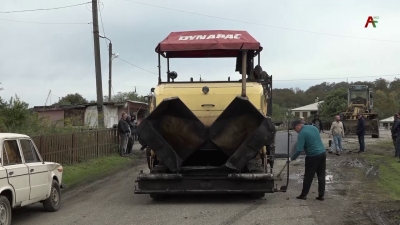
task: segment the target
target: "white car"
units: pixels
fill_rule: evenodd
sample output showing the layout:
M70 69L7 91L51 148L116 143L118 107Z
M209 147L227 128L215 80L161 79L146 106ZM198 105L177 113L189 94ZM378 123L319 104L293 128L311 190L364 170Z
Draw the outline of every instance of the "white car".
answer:
M60 164L52 162L45 162L41 157L35 144L29 136L20 134L10 133L0 133L0 153L1 161L0 170L0 224L10 225L12 217L12 208L22 207L31 204L41 202L46 210L51 212L58 211L60 207L61 194L61 190L65 187L62 183L63 168Z

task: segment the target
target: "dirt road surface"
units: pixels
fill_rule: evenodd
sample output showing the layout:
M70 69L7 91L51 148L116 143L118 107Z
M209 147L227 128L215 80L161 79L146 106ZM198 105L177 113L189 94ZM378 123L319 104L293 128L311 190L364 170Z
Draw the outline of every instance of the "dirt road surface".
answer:
M15 210L13 214L13 225L37 224L44 225L105 224L172 225L212 224L219 225L257 225L270 224L285 225L294 224L298 225L327 224L386 224L373 221L370 216L372 212L365 211L371 203L364 199L363 186L363 181L357 178L360 173L364 174L368 166L364 165L358 154L348 152L358 150L356 137L347 137L344 142L346 153L339 156L327 154L327 186L326 199L322 202L315 199L317 195L317 182L315 178L307 200L298 200L294 198L300 193L302 185L302 176L304 169L304 156L291 163L289 190L285 193L266 194L264 199L252 200L243 196L208 197L174 197L160 202L154 201L147 195L137 195L133 194L136 176L140 170L148 171L147 165L140 165L134 168L129 168L116 174L112 177L66 192L63 197L63 205L59 212L51 213L44 212L42 205L38 204ZM278 160L274 173L278 173L284 164L286 160ZM367 150L368 152L368 144L379 140L366 137ZM389 134L381 134L380 140L389 138ZM328 144L327 135L322 134L324 143ZM367 173L373 174L377 172L372 170ZM282 178L286 175L284 171Z

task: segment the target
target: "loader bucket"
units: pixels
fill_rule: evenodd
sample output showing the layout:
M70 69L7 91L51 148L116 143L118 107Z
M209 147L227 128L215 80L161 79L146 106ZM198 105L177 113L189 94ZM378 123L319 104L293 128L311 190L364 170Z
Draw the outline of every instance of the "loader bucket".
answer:
M261 112L255 108L253 104L246 98L239 96L233 100L212 125L210 129L210 139L220 150L226 154L229 158L225 165L227 167L234 170L241 171L246 165L263 147L273 143L276 131L275 127L270 118L265 118Z
M377 119L365 119L365 134L367 135L371 135L374 137L379 137L379 124ZM345 120L344 119L343 124L345 128L345 133L348 134L353 135L357 134L357 126L358 120Z
M138 133L140 134L139 141L142 146L149 146L163 162L166 167L172 171L180 170L181 164L201 146L205 141L206 128L203 124L188 108L178 97L174 97L163 100L146 119L143 120L138 127Z

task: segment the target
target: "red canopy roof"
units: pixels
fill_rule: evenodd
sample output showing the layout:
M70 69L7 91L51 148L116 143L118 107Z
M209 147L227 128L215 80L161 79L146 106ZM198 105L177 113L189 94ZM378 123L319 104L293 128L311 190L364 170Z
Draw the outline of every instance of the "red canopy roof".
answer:
M155 50L158 53L166 53L166 58L193 58L216 57L237 57L240 49L246 50L261 51L262 49L259 42L252 37L247 31L225 30L200 30L198 31L193 31L173 32L169 34L169 36L159 43Z

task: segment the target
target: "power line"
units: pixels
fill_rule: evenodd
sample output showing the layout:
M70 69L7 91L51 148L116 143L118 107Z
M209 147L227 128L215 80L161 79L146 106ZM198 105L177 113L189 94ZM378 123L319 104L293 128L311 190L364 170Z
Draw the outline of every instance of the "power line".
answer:
M340 80L349 79L366 78L370 78L387 77L396 76L400 76L400 74L392 74L388 75L382 75L364 76L345 77L321 78L317 78L305 79L299 79L281 80L273 80L273 82L290 81L302 81L325 80ZM142 70L153 74L158 75L158 73L153 72L138 66L131 63L119 57L120 60L137 68Z
M64 6L60 7L48 8L32 9L26 10L10 11L0 11L0 13L4 14L13 13L27 12L40 11L52 10L61 9L67 8L74 7L82 5L90 4L92 2L84 2L86 3L82 3L73 5Z
M57 23L41 22L24 21L17 20L3 19L0 18L1 21L16 22L21 23L36 24L53 25L80 25L85 24L83 25L90 24L91 24L91 22L85 23Z
M396 76L400 76L400 74L392 74L390 75L381 75L367 76L349 77L344 77L326 78L319 78L303 79L299 79L281 80L273 80L273 82L280 81L299 81L312 80L310 81L317 80L340 80L349 79L366 78L372 78L383 77Z
M169 10L184 13L196 15L206 17L212 18L229 21L250 24L260 26L273 28L287 30L299 32L309 33L316 34L346 38L358 39L369 40L377 41L390 42L400 42L400 41L392 40L375 39L369 38L350 36L345 35L333 34L321 32L317 32L305 30L291 28L276 26L270 25L251 22L238 20L236 19L232 19L216 16L204 14L193 12L182 10L170 8L162 6L155 5L129 0L123 0L125 1L143 5Z
M106 35L104 26L102 17L101 10L99 10L100 19L103 32L104 36L107 37ZM106 46L106 50L108 48L107 39L105 38L103 38L105 42ZM98 3L99 9L100 7L100 0Z
M159 74L154 72L153 72L149 70L147 70L143 68L133 64L125 60L120 57L116 58L128 64L130 64L130 65L142 70L147 72L150 73L157 75Z

